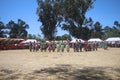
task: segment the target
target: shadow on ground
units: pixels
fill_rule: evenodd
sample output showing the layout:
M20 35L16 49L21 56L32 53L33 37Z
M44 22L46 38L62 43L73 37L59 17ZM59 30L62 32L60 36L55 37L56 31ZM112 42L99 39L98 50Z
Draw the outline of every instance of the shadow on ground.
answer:
M34 70L33 72L25 74L21 73L18 73L14 71L8 70L0 70L0 80L18 80L16 79L23 80L120 80L120 68L118 69L119 68L115 69L117 68L114 69L109 67L81 67L83 68L74 67L70 65L65 65L61 64L63 65L56 65L56 67L51 67L38 70Z
M70 65L58 65L57 67L51 68L47 68L39 70L36 70L32 73L35 74L47 74L49 75L45 77L54 76L54 79L56 76L56 79L65 80L120 80L120 69L105 68L101 67L85 67L80 69L78 68L73 67Z

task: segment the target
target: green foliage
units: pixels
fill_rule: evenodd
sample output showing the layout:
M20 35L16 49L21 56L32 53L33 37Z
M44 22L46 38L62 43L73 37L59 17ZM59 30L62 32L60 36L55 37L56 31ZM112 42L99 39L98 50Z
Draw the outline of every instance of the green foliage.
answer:
M5 30L6 28L3 22L1 20L0 22L0 37L4 38L5 36L6 38L6 34Z
M62 40L71 40L71 36L67 34L63 34L65 35L62 35Z
M57 36L56 35L55 40L62 40L62 37L61 36Z
M120 37L120 23L118 21L114 21L114 26L113 27L109 27L109 26L104 27L104 34L105 32L104 36L105 40L106 39L110 37Z
M85 23L84 23L86 19L85 17L85 13L90 9L91 9L92 5L95 0L86 0L88 1L84 0L37 0L38 4L38 6L37 13L39 17L39 21L42 22L42 26L40 28L42 32L43 33L45 38L49 39L53 39L55 35L56 31L56 27L61 25L62 29L65 30L69 31L70 34L75 37L79 38L84 37L82 34L82 25L85 25ZM59 23L64 22L62 25Z
M23 20L19 19L18 18L18 23L16 23L13 21L12 20L8 22L10 23L7 24L7 28L11 31L9 31L9 37L12 38L26 38L28 33L28 32L25 30L29 28L29 25L24 22Z
M68 32L73 36L77 38L81 38L88 39L88 38L89 37L85 37L83 33L85 33L87 31L89 32L88 28L86 28L88 25L88 23L91 23L90 19L89 21L88 21L85 16L85 14L88 10L92 8L92 5L95 0L64 0L62 3L62 7L61 11L65 22L62 27L63 31L64 30L70 31ZM86 35L88 36L88 34L84 34ZM85 28L83 27L84 24Z
M88 40L90 37L89 33L90 35L90 29L87 27L83 27L82 30L82 35L83 35L82 39L84 40Z
M41 25L40 29L42 32L45 38L48 38L46 39L50 40L54 39L55 35L56 31L57 32L56 28L59 23L61 20L59 14L59 9L60 7L58 1L60 0L37 0L38 4L37 13L39 17L38 21L39 20L42 24L42 27Z
M101 26L100 22L96 22L93 26L94 27L92 32L91 35L92 38L102 38L102 37L104 33L102 28L102 24Z
M57 36L56 35L55 40L71 40L71 36L67 34L65 34L61 36Z

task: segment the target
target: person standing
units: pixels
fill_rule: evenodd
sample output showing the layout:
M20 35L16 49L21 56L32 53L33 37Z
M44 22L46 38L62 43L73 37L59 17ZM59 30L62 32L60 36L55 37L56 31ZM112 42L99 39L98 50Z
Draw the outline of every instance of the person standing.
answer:
M32 50L32 42L29 43L29 49L31 53Z
M52 51L55 52L56 46L56 44L54 40L53 39L52 46Z
M84 43L84 51L88 51L88 42L86 40Z
M82 51L82 43L80 39L79 41L79 47L81 53Z
M70 50L70 44L68 40L67 39L66 47L66 51L69 52Z
M76 52L79 52L79 43L77 39L75 43Z
M101 43L101 47L105 50L107 49L107 43L105 41Z
M36 44L34 40L33 44L32 48L33 46L33 53L35 50Z
M64 52L64 46L65 48L64 43L62 39L61 46L61 51Z
M57 46L57 52L60 52L60 42L58 40L57 44L56 48Z
M40 42L40 49L42 53L43 51L43 42Z
M75 43L74 41L72 44L73 51L76 52L76 48Z
M52 43L53 42L49 41L48 46L48 51L51 52L52 48Z
M36 53L39 49L39 45L40 44L36 43L35 47Z
M97 46L98 48L96 40L94 43L93 41L94 49L95 50L97 51Z

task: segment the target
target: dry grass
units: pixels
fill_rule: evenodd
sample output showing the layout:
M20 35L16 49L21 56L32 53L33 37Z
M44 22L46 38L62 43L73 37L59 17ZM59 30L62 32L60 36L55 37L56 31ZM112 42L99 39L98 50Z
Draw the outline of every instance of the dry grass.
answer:
M98 51L86 52L74 52L71 50L72 51L68 53L66 52L62 53L62 52L40 52L41 51L35 52L29 52L29 50L12 50L0 51L0 80L120 80L120 48L109 48L108 50L98 49Z

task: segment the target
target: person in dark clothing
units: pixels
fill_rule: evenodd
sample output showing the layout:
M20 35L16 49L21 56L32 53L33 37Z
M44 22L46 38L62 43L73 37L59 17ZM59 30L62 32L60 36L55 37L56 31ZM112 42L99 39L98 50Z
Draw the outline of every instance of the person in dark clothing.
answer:
M80 39L79 41L79 47L81 53L82 51L82 43Z

